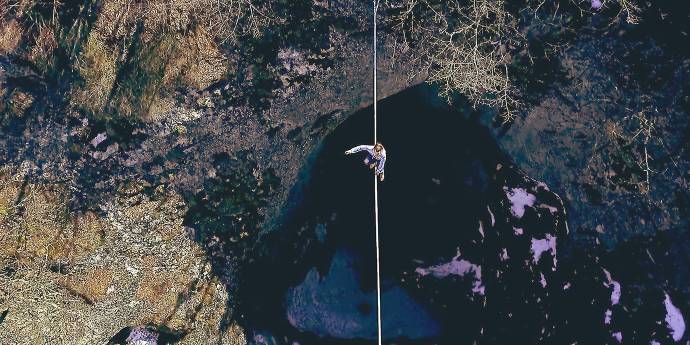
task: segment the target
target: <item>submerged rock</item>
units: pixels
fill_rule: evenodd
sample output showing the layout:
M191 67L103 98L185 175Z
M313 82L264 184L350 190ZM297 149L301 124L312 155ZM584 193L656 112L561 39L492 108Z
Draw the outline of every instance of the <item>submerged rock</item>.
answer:
M665 323L666 321L667 326L671 332L672 337L674 341L679 341L683 338L685 331L686 327L685 323L684 318L680 310L673 304L669 295L665 292L665 298L664 303L666 310Z
M155 330L148 328L144 326L134 327L129 335L126 340L128 345L158 345L159 334Z
M461 254L459 252L450 262L428 267L419 267L415 270L419 275L424 276L431 274L434 278L444 278L450 275L454 275L462 277L471 273L474 277L472 292L477 294L484 295L484 291L485 289L482 283L481 266L472 263L461 258Z
M308 331L324 337L351 339L356 338L377 339L376 291L362 291L358 278L357 259L350 253L344 250L338 250L333 258L328 273L322 277L315 268L310 270L301 284L289 290L286 297L287 315L290 324L302 331ZM388 339L401 338L416 339L433 337L440 331L439 326L423 305L418 303L399 286L392 286L383 289L381 298L383 338Z

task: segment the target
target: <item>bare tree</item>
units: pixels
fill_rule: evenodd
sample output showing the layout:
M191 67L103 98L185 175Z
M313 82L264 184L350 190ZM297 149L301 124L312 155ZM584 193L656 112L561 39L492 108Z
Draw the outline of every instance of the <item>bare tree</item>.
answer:
M148 28L153 32L157 32L169 30L183 30L191 25L195 24L201 27L220 42L232 41L240 36L258 36L265 25L273 22L268 5L259 6L256 0L164 0L138 3L131 0L125 0L132 3L128 16L135 21L143 20Z
M624 14L626 18L626 22L630 24L638 24L641 20L640 16L642 9L632 0L616 0L620 8L619 16Z
M486 105L500 109L504 121L508 122L513 119L518 102L516 89L510 83L507 64L511 61L507 51L512 41L519 39L514 18L505 9L503 0L405 0L401 12L393 17L394 25L404 33L405 44L409 45L414 44L421 48L429 77L428 81L440 85L441 95L450 100L455 91L461 93L476 105Z
M206 23L206 28L217 36L220 40L225 41L238 35L247 35L256 36L260 35L261 29L275 20L269 16L269 9L259 7L255 4L256 0L197 0L198 5L199 15Z

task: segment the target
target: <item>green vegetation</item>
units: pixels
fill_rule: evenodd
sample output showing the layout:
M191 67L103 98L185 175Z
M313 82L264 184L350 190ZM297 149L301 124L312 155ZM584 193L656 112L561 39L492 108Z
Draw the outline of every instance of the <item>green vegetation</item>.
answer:
M185 217L184 224L195 229L197 240L207 245L207 249L215 256L222 255L231 255L235 257L242 258L253 245L258 238L263 217L260 210L267 205L266 198L279 186L279 180L271 170L259 172L256 164L251 158L247 152L242 152L234 158L225 153L212 156L216 176L205 181L203 190L195 195L185 198L189 209Z

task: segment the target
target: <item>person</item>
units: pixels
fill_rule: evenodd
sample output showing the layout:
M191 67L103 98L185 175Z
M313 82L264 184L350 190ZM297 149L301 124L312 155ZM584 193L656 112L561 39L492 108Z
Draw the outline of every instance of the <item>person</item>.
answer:
M348 155L363 151L367 151L367 155L364 160L364 164L368 166L371 169L375 169L375 174L379 177L380 181L384 181L384 169L386 158L386 151L381 143L377 143L373 146L367 145L363 145L357 146L351 149L346 151L345 154Z

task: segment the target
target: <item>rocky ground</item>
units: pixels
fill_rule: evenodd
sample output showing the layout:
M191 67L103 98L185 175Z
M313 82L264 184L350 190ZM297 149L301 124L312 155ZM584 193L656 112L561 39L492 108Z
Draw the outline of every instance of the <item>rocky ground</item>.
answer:
M2 210L3 248L2 342L17 343L104 343L128 326L152 325L182 339L184 343L204 344L213 339L222 344L243 344L245 337L234 319L232 291L237 287L239 265L246 261L260 234L275 228L291 205L288 196L321 139L353 112L372 103L370 23L363 19L372 12L365 4L304 2L306 14L273 29L275 42L244 42L244 49L251 50L264 43L273 59L260 66L271 72L256 76L255 56L229 50L220 58L237 63L236 78L220 73L195 80L195 87L180 83L174 91L152 95L152 110L136 119L89 113L94 94L89 94L85 107L65 95L106 87L104 76L83 75L86 90L68 91L64 81L46 74L21 46L4 47L0 68L3 103L3 136L0 146L3 168ZM393 64L383 49L378 92L382 98L423 80L408 80L413 63L400 58ZM111 2L94 9L83 57L92 60L112 49L102 37L111 24ZM108 72L134 79L126 63ZM184 55L171 58L184 65ZM305 42L296 44L293 36L305 38ZM105 67L96 59L96 72ZM118 84L111 93L123 92Z
M479 222L476 241L458 243L458 252L446 262L417 268L411 283L428 295L434 294L451 295L462 291L480 312L470 316L459 314L458 319L469 320L465 326L474 333L468 336L484 343L505 343L516 337L535 344L598 343L607 344L622 343L676 343L686 340L683 312L687 313L685 298L676 287L652 278L654 267L649 266L634 272L624 269L618 260L626 257L629 262L639 262L640 258L628 253L619 253L617 260L612 260L599 246L563 255L558 250L573 250L562 201L542 182L534 181L512 167L498 166L491 183L493 191L488 192L496 199L487 205L486 213ZM441 302L437 307L463 313L451 304ZM669 295L668 289L674 290L673 297ZM654 255L660 254L653 248Z
M49 343L106 343L122 329L134 325L165 325L173 335L184 336L182 343L205 343L211 339L219 343L242 344L244 337L237 325L230 325L226 330L218 332L228 308L228 291L214 274L203 249L191 239L182 224L185 207L179 194L161 191L151 198L143 198L135 186L130 189L130 196L120 195L102 206L102 216L93 211L68 212L69 192L59 186L25 182L23 177L7 173L3 175L2 192L5 212L2 220L4 277L2 284L5 313L2 325L4 342L40 344Z
M623 42L605 36L594 40L579 40L563 52L561 63L565 79L523 117L516 121L501 138L502 146L528 174L554 185L567 202L574 231L584 237L597 233L597 237L611 247L638 235L650 236L659 232L684 233L688 226L687 194L688 190L688 96L689 60L660 47L651 40L644 42ZM628 53L649 62L639 62L640 66L616 65L617 51L632 50ZM652 59L664 61L657 64L650 64Z
M84 2L81 6L65 6L56 11L22 0L3 13L0 29L0 261L0 343L105 343L118 334L143 325L184 343L246 344L234 295L242 281L242 269L261 249L261 234L280 229L300 200L300 188L323 139L350 115L372 103L371 9L366 2L300 1L270 5L279 20L260 28L264 34L238 40L231 45L220 44L207 32L188 23L182 8L179 18L164 23L182 28L156 36L154 16L130 27L121 1ZM563 199L571 232L564 234L565 214L559 212L558 238L566 237L574 243L566 252L613 261L634 258L630 265L650 274L642 278L625 267L609 267L595 278L605 285L624 280L636 292L654 291L654 305L660 291L687 316L688 286L689 152L689 67L684 12L671 5L649 8L640 25L613 23L608 11L580 13L570 29L559 19L545 24L536 18L520 24L529 43L511 53L518 87L523 87L524 112L508 125L501 125L492 110L481 109L473 114L494 131L501 147L527 176L543 181ZM393 27L382 27L378 78L379 97L384 98L424 81L427 76L421 49L401 50ZM447 265L420 267L423 282L443 274L445 268L478 273L459 255ZM522 277L531 284L552 281L545 262L542 276ZM544 255L556 256L548 237L536 237ZM624 297L621 308L610 306L615 321L621 309L638 308ZM498 207L507 215L511 208L505 201ZM610 334L629 331L614 324ZM30 25L30 18L43 18L42 25Z

